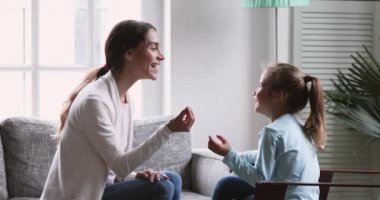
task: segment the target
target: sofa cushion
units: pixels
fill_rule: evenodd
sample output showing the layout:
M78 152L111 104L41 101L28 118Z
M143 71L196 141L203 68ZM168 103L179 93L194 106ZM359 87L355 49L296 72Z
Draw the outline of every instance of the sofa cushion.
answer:
M56 150L56 145L50 136L55 133L56 128L54 123L32 118L17 117L15 118L10 118L2 122L0 129L3 142L6 174L9 197L38 197L41 195L54 154Z
M169 141L161 147L159 151L154 154L150 159L146 161L143 165L136 169L137 171L146 169L151 168L157 170L169 170L174 171L180 174L182 178L183 184L184 189L190 189L190 174L189 163L191 159L191 133L175 133L171 135L171 136ZM155 117L138 120L135 121L134 132L134 140L133 145L134 147L141 143L148 137L156 131L158 127L165 123L173 117L171 116Z
M1 137L0 138L0 200L7 199L8 197L7 187L6 178L5 167L4 158L4 154L2 142Z
M207 149L194 149L193 152L191 164L191 181L192 191L206 196L212 196L213 192L218 181L222 178L226 176L230 176L235 175L230 171L229 167L222 162L222 157L214 153ZM210 171L212 171L212 176L210 176Z
M188 190L183 190L185 191L182 191L180 199L183 200L210 200L210 197L209 196L205 196L197 193L192 192Z

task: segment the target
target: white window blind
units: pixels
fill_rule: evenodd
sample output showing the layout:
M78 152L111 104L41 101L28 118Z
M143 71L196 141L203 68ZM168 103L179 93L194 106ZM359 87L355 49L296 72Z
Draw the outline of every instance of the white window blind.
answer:
M306 74L314 75L320 79L325 90L329 90L333 89L331 79L336 78L332 75L337 73L337 68L348 74L348 69L353 61L350 56L356 52L364 52L363 44L367 46L369 49L373 49L374 13L374 2L349 2L327 1L311 1L311 6L294 9L293 50L293 60L296 66L300 66ZM327 143L326 150L318 154L320 164L321 168L358 169L371 169L371 152L370 145L363 146L370 138L362 134L350 132L344 128L341 122L331 115L327 114ZM329 199L340 200L346 199L355 200L367 200L372 199L371 189L359 188L331 188L329 195ZM358 182L371 182L371 178L367 176L347 175L335 175L334 181L341 182L349 180L354 180ZM308 111L300 114L305 120L308 115Z

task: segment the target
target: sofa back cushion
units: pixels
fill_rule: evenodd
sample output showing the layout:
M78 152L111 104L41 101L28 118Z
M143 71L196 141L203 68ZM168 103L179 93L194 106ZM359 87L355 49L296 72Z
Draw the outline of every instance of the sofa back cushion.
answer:
M0 138L0 200L3 200L8 199L7 185L6 180L5 166L4 159L4 154L2 142L1 137Z
M147 169L149 168L157 170L169 170L174 171L181 175L184 189L190 189L190 167L189 163L191 159L191 133L174 133L171 137L169 141L165 144L148 160L141 166L136 171ZM169 121L173 116L161 116L159 117L154 117L140 120L136 120L134 124L134 140L133 145L134 147L140 144L148 137L152 134L163 124Z
M55 133L56 128L54 123L32 118L17 117L15 118L10 118L3 121L0 127L0 130L3 143L7 185L9 197L40 197L42 192L53 157L56 150L56 145L50 136Z
M0 131L4 152L4 160L1 157L1 147L0 150L0 199L4 199L9 195L10 198L17 197L40 197L42 192L53 157L56 150L56 145L51 136L56 131L56 125L55 123L35 118L19 117L5 119L0 125ZM180 174L183 180L183 185L185 189L190 189L190 167L189 163L191 158L191 139L189 133L175 133L167 143L147 161L136 170L141 170L149 168L160 170L166 169L174 171ZM162 117L161 116L146 119L136 120L134 129L134 147L141 143L155 131L161 125L165 123L171 118L170 116ZM6 182L2 178L2 171L1 164L5 159ZM7 192L5 186L8 190L8 195Z

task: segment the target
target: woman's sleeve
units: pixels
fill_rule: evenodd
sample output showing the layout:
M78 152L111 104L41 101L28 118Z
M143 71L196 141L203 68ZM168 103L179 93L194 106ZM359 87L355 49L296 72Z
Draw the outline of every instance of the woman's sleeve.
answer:
M82 105L80 109L81 112L80 117L81 125L83 129L88 137L90 143L107 164L115 173L119 177L124 177L131 172L141 164L148 159L169 139L171 131L164 125L162 126L143 143L136 148L126 153L118 150L116 144L115 129L111 120L111 113L106 103L96 99L87 99Z

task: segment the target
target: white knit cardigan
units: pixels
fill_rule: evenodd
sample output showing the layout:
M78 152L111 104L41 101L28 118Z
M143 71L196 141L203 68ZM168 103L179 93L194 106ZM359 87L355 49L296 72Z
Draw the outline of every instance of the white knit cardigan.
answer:
M122 118L121 104L115 80L111 72L109 72L102 77L86 86L78 95L71 106L67 120L61 134L61 139L52 163L44 189L41 198L43 200L65 200L69 199L92 200L101 199L105 186L109 170L110 169L119 177L125 177L141 164L148 159L169 139L171 132L166 125L161 127L142 144L134 149L131 149L133 138L133 122L131 110L129 108L128 114ZM126 139L125 149L120 148L119 138ZM124 127L123 124L128 124L128 127Z

